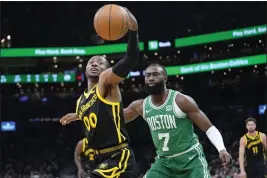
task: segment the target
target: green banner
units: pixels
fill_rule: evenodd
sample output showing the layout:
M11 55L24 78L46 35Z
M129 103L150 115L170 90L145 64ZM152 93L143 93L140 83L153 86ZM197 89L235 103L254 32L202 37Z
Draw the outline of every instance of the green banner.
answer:
M259 35L266 34L267 32L266 30L267 26L266 24L258 26L244 28L220 32L195 36L182 38L175 39L175 48L182 47L210 43L239 38L245 38L247 37Z
M58 74L34 74L8 75L0 75L0 83L50 83L67 82L75 82L76 80L76 76L74 73L68 74L60 73L56 73Z
M1 57L39 57L52 56L50 57L57 56L79 56L96 55L100 55L116 53L121 53L126 52L127 48L127 43L123 43L121 44L103 45L99 46L81 47L61 47L41 48L15 48L1 49L0 54ZM142 52L144 49L144 44L145 43L141 42L139 43L140 49Z
M176 75L182 75L196 73L206 72L225 69L242 67L254 65L259 64L266 64L267 60L267 58L265 54L260 54L262 55L249 56L237 58L222 60L209 62L194 64L180 66L176 66L166 67L167 72L169 76Z

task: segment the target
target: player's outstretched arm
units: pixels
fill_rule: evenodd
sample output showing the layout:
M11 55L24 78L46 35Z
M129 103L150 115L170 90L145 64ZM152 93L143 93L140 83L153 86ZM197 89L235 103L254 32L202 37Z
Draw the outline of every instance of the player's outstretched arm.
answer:
M77 114L78 112L77 108L78 109L79 102L81 98L81 97L77 100L76 105L76 113L70 113L63 116L60 120L60 122L62 125L66 125L73 121L80 120L81 120L78 116Z
M80 120L76 113L69 113L65 115L60 119L60 123L63 125L66 125L73 121Z
M239 161L240 171L240 175L238 176L243 177L247 176L246 175L246 173L244 167L244 158L245 150L246 142L244 137L241 137L240 141L239 152Z
M196 103L191 97L184 95L177 95L176 99L176 103L181 110L188 115L189 118L203 131L204 131L211 142L217 149L220 154L220 158L223 162L224 167L225 166L231 161L231 157L227 151L224 145L223 139L221 134L216 127L212 125L212 124L206 115L201 111Z
M139 115L141 116L143 115L142 111L143 105L143 99L139 99L141 100L136 100L131 103L126 109L125 107L123 111L124 117L124 119L126 123L127 123L133 120L139 116Z
M100 85L103 84L106 86L113 86L118 84L127 77L131 70L138 64L139 58L139 46L138 29L138 25L136 20L134 16L126 9L128 11L129 17L129 38L128 43L127 52L124 58L122 59L111 68L108 69L101 73L99 83Z
M85 176L85 173L83 167L82 168L81 158L83 143L83 142L81 139L77 144L75 150L74 157L75 163L78 169L78 178L81 178Z

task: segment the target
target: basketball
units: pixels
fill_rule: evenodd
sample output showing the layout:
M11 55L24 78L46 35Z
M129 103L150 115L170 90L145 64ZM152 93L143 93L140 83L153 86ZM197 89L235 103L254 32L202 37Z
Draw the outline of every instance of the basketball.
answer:
M95 30L99 36L105 40L113 41L121 38L126 34L128 30L128 26L129 18L127 11L122 7L114 4L110 4L102 7L96 12L94 19L94 26Z

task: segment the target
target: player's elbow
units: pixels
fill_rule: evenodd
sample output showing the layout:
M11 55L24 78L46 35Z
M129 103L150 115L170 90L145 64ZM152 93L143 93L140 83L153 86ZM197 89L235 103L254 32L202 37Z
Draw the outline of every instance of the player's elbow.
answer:
M125 117L124 117L125 124L126 123L128 123L132 121L133 120L135 119L128 117L129 118Z
M137 55L128 55L127 53L127 55L112 67L112 72L117 76L121 78L126 78L132 69L136 66L137 66L138 62L139 54Z
M123 114L125 123L127 123L133 120L132 113L130 109L129 108L125 108L123 111Z

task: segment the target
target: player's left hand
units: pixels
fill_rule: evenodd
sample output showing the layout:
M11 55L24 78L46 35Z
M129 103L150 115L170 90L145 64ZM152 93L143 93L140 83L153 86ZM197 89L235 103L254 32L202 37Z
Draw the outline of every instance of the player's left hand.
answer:
M226 167L231 161L232 157L231 156L226 150L222 150L221 152L220 150L219 156L221 160L224 167Z

